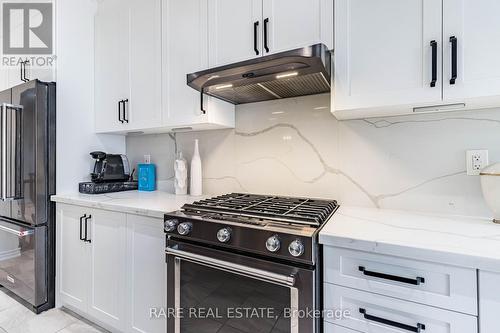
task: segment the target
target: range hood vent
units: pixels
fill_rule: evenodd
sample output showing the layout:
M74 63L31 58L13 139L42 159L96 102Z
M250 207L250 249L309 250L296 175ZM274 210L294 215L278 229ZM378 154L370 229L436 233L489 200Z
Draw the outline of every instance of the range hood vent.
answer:
M331 53L324 44L317 44L312 46L262 57L187 75L187 84L200 92L202 97L206 94L236 105L278 99L325 93L329 93L331 89Z

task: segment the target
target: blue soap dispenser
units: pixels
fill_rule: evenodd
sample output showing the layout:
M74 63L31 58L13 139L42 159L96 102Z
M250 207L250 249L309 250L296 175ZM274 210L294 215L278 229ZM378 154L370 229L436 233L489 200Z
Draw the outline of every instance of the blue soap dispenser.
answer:
M150 155L145 155L144 163L138 165L138 191L156 191L156 168L154 164L151 164L151 160Z

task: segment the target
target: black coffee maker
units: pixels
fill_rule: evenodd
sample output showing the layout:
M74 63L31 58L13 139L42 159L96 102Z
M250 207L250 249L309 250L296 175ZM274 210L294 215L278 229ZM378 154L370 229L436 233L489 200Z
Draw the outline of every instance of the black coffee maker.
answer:
M130 167L128 159L126 155L111 154L107 154L100 151L92 152L90 154L95 161L96 159L93 171L91 174L91 178L92 182L99 183L107 182L128 181L130 180L131 173L130 172Z
M130 172L130 165L126 155L116 154L106 154L105 152L97 151L95 152L91 152L90 154L95 161L93 172L91 172L91 182L84 182L79 184L79 192L86 194L96 194L134 190L138 189L138 185L137 181L133 181L133 175L134 171Z

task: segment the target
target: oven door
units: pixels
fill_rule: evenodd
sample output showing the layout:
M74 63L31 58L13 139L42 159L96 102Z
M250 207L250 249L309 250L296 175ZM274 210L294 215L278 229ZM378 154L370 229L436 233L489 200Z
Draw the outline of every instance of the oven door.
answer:
M317 332L317 319L307 313L317 309L316 304L314 271L258 259L224 251L169 240L166 251L168 277L167 292L168 314L168 332L177 333L242 333L246 332L279 333L310 333Z

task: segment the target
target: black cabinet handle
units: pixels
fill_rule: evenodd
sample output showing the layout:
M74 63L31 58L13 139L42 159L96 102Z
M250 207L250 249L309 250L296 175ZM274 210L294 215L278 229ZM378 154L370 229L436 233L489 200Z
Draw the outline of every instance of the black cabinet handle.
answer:
M84 220L87 216L86 214L80 217L80 224L79 228L80 234L80 240L85 241L85 239L83 235L83 218Z
M257 56L258 55L260 54L258 46L258 31L259 21L255 21L257 22L254 22L254 50Z
M269 18L266 18L264 21L264 47L267 53L271 52L270 51L268 44L268 28Z
M118 104L118 118L119 122L124 123L124 120L122 118L122 105L123 101L119 101Z
M91 239L88 238L88 222L92 217L92 215L87 216L89 217L85 217L85 232L84 241L86 242L91 243Z
M417 277L416 279L412 279L388 274L370 271L366 270L364 266L360 266L359 265L358 270L364 274L364 275L383 279L399 282L414 285L419 285L425 283L425 279L422 277Z
M456 83L457 75L457 39L455 36L451 36L449 40L451 44L451 64L452 72L450 82L451 85L454 85Z
M130 123L129 122L127 111L127 105L129 101L130 100L126 99L122 101L123 103L123 119L126 123Z
M202 113L202 114L206 114L206 110L204 106L204 89L202 86L200 93L200 109Z
M371 321L398 328L401 329L411 332L419 333L423 330L425 330L425 325L417 322L417 326L413 326L401 323L383 318L371 315L366 313L366 310L362 308L359 308L359 312L362 314L365 319Z
M436 86L437 78L437 42L434 40L433 39L430 43L430 44L432 51L432 78L430 83L430 87L434 87Z

